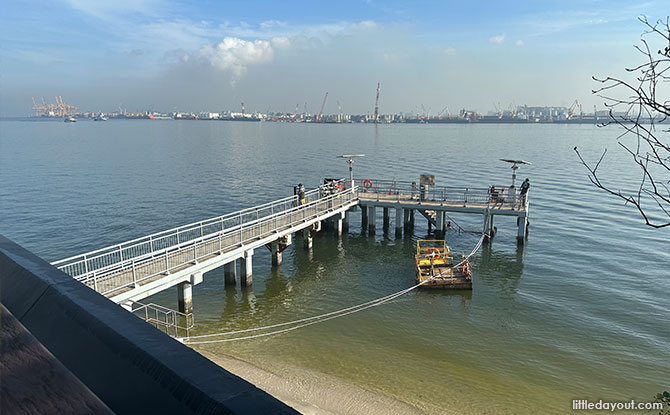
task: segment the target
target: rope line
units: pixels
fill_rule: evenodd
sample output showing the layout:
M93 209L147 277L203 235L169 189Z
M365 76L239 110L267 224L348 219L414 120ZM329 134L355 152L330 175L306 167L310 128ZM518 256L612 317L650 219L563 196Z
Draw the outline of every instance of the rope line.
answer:
M424 284L434 279L432 276L422 282L410 287L377 299L342 309L319 315L282 323L254 328L217 333L195 336L191 336L177 339L186 344L202 344L219 343L264 337L283 333L351 314L386 303L412 291ZM226 336L272 329L285 326L294 326L266 333L247 335L233 338L209 340L197 340L200 339L208 339L214 337ZM479 250L487 234L483 233L473 250L460 262L452 267L454 268L459 267ZM193 338L198 341L192 341Z

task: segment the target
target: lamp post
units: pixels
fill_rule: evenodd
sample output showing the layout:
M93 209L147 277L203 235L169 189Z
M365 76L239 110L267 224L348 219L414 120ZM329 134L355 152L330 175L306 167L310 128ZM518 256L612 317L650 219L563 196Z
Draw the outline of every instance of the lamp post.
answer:
M366 156L363 154L351 154L349 155L341 155L337 157L348 159L347 160L347 161L349 165L349 180L350 188L352 188L353 190L354 185L353 172L353 168L354 158L358 157L362 157Z

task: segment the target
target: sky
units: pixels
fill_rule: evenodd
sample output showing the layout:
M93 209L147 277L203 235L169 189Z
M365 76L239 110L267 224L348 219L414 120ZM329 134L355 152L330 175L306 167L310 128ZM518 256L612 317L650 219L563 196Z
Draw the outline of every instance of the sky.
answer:
M207 111L238 110L244 101L247 111L303 112L318 113L325 93L330 93L323 113L343 113L373 113L377 82L381 84L380 113L419 112L456 113L463 108L484 112L513 105L569 106L577 99L589 113L604 102L590 91L598 86L591 76L624 75L624 69L642 61L635 48L645 27L636 19L643 14L653 21L669 14L662 1L635 2L614 0L516 1L365 1L343 0L335 2L278 1L68 0L36 1L5 1L0 19L0 116L23 116L32 114L32 96L52 103L56 94L82 110L110 112L121 108L131 111Z

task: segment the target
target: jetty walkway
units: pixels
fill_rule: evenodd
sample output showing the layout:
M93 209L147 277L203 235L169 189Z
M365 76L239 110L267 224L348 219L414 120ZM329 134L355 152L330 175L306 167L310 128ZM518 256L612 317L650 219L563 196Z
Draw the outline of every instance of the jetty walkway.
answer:
M419 212L439 234L444 232L447 225L445 218L447 212L478 214L483 216L483 232L492 235L494 215L518 216L518 241L522 244L525 238L529 204L527 198L514 193L514 188L507 188L507 194L492 195L490 188L473 188L434 186L418 186L413 182L370 179L332 182L307 192L305 204L300 204L296 195L221 216L186 225L53 262L54 266L118 304L130 310L144 315L145 319L163 327L177 329L177 321L186 318L186 329L192 326L192 287L202 282L204 273L223 266L225 285L237 284L238 262L241 285L248 286L252 284L252 261L255 249L266 247L272 252L272 265L281 265L283 251L293 243L293 234L301 234L305 248L311 249L314 237L324 222L339 235L348 228L350 212L361 210L362 229L375 234L378 207L385 228L390 226L390 209L395 209L395 230L397 236L414 225L415 212ZM157 305L140 303L142 299L174 286L178 286L179 311L173 311Z

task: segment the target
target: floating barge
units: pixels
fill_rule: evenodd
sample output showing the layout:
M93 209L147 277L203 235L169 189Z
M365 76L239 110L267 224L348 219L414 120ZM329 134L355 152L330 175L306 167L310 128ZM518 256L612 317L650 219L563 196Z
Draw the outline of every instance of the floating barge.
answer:
M432 279L421 286L428 288L464 290L472 290L472 275L469 263L464 255L458 263L454 264L454 256L450 251L444 240L417 240L416 269L416 283L421 283L432 277Z

